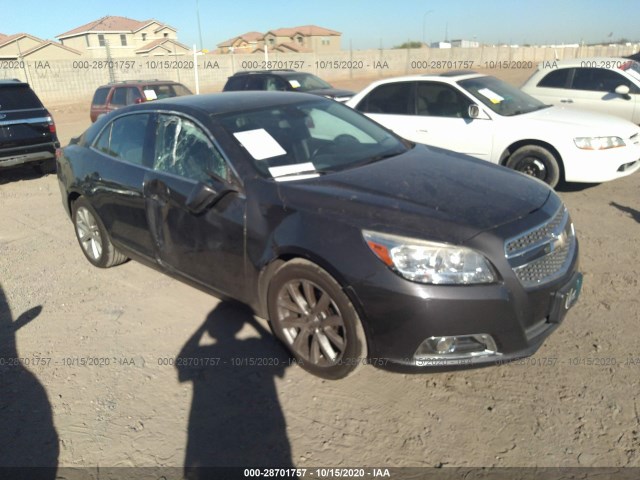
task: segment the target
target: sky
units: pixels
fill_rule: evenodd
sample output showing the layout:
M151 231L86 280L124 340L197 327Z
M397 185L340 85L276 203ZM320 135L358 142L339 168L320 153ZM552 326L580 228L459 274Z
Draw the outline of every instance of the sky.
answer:
M394 2L379 0L337 0L278 2L259 0L113 0L101 1L55 0L48 2L29 0L0 0L0 34L28 33L41 38L54 40L57 35L107 15L118 15L140 20L153 18L178 29L178 41L189 46L196 44L198 48L215 49L218 43L249 31L265 32L272 29L312 24L342 32L342 49L391 48L409 40L432 42L453 39L477 40L483 43L535 44L594 43L623 38L640 41L640 32L638 28L639 0L448 0L398 0ZM198 26L198 10L200 19L200 30Z

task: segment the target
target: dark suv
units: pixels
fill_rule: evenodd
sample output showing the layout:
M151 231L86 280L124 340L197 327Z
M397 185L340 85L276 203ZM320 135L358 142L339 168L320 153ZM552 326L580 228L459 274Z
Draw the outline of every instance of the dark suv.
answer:
M94 122L101 116L119 108L138 103L153 100L186 95L191 95L192 93L188 88L181 84L173 81L147 80L134 80L112 83L99 87L94 94L91 106L90 115L91 121Z
M56 133L56 129L53 119L29 85L17 80L0 80L0 169L25 164L29 164L43 172L51 171L55 166L55 151L60 146Z
M223 90L224 91L261 90L288 91L296 91L320 95L341 102L345 102L356 94L352 91L334 88L328 83L313 74L291 70L264 70L262 71L241 71L228 78Z

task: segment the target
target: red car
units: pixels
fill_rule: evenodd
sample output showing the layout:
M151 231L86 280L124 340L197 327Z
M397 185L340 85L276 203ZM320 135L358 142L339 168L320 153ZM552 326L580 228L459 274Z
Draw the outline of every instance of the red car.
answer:
M98 88L95 93L91 104L90 115L91 121L95 122L99 117L119 108L134 104L153 100L186 95L191 95L192 93L188 88L181 84L173 81L147 80L134 80L107 84Z

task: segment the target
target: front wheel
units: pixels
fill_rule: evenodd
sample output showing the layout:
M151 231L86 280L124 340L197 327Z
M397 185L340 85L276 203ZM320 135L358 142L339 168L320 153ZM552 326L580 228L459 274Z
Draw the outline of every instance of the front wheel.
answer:
M555 188L559 182L560 178L560 169L558 161L554 155L545 148L535 145L527 145L516 150L509 158L506 164L507 167L534 177L547 183L550 187Z
M72 218L77 239L86 258L95 266L102 268L106 268L123 263L127 260L127 257L118 252L113 245L109 236L101 220L91 205L84 197L80 197L73 204L72 209Z
M295 259L281 266L271 280L268 293L268 311L274 332L282 340L292 353L301 367L313 374L326 379L339 379L346 376L367 360L367 347L365 335L357 313L349 299L331 275L317 265L302 259Z

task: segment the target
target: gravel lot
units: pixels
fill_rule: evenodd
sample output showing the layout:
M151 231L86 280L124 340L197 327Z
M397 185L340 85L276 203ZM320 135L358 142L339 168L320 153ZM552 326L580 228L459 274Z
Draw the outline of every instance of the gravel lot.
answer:
M84 259L62 206L56 177L33 175L28 168L0 173L0 283L12 314L0 300L0 355L22 358L20 365L0 367L0 465L40 465L56 459L60 467L183 466L186 457L219 466L230 461L249 466L267 462L299 467L419 466L640 467L640 350L637 331L640 320L639 286L640 174L602 185L572 185L559 191L572 214L581 244L581 263L585 278L581 300L534 357L508 365L451 373L404 375L364 366L354 376L335 382L317 379L295 366L285 367L286 356L261 323L258 329L245 312L219 303L217 299L132 261L107 271L94 268ZM177 358L226 358L253 356L281 359L279 367L235 367L223 365L207 369L206 375L193 376L188 368L176 368ZM88 126L88 104L52 107L63 143ZM211 318L228 317L230 326L225 332L207 328ZM501 74L518 85L529 74L521 71ZM358 79L338 86L362 87L371 79Z

